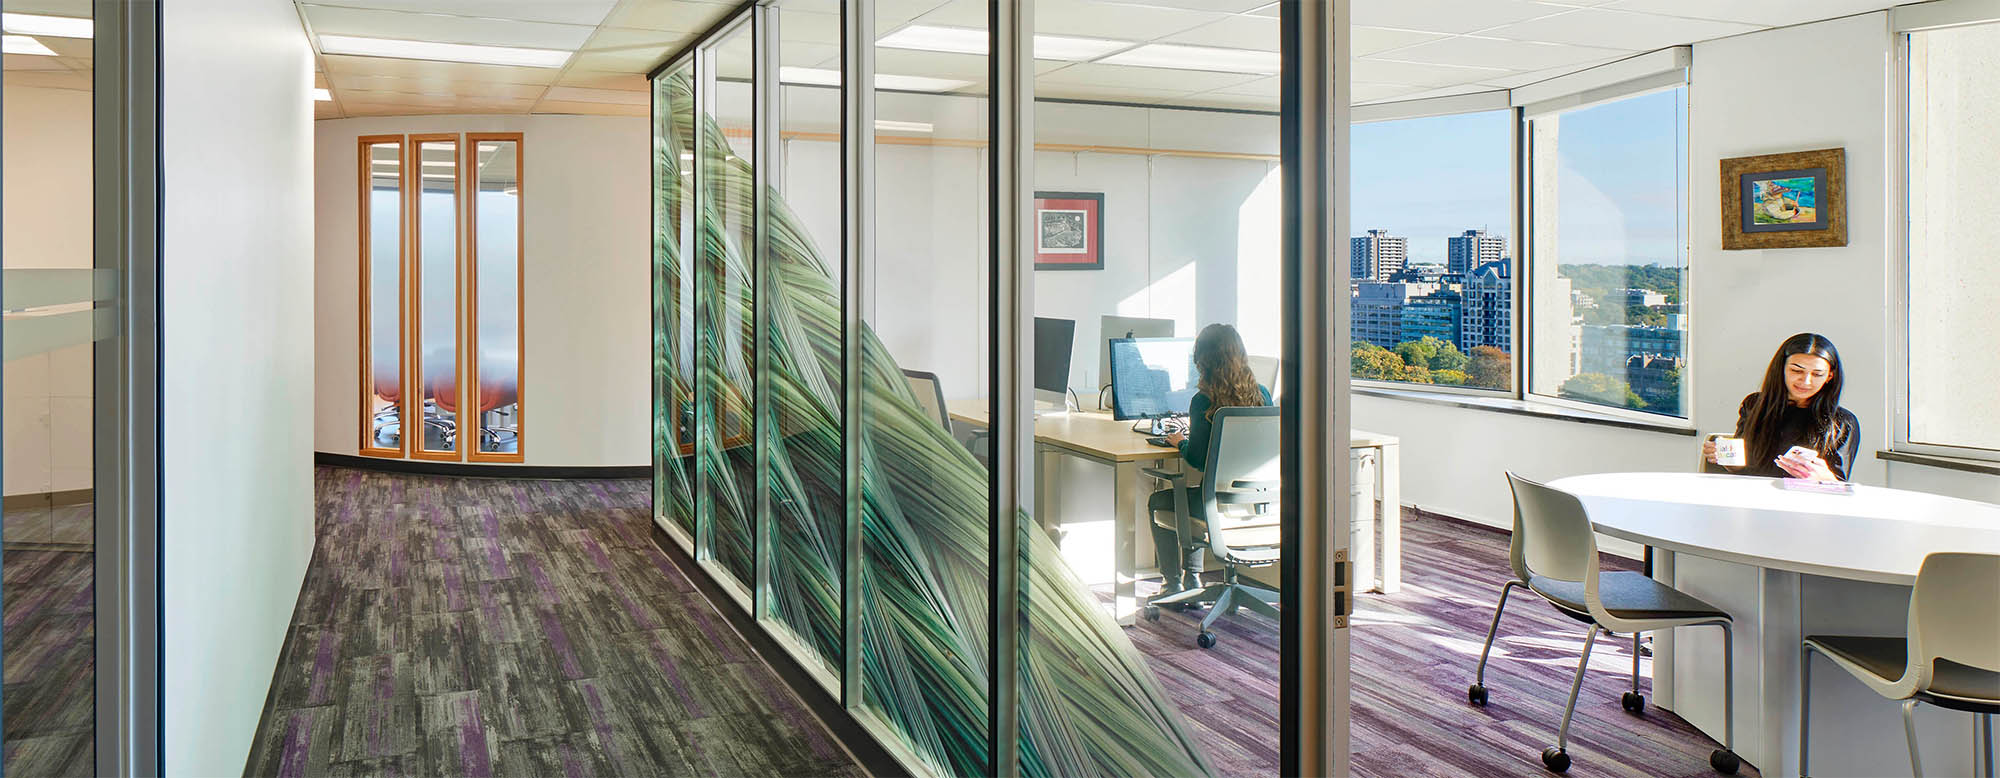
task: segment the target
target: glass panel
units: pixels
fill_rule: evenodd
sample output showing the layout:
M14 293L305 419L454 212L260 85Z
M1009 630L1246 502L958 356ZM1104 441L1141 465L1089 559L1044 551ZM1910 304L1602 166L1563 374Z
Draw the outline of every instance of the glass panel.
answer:
M420 452L457 452L457 415L461 395L458 383L459 356L458 351L458 142L426 140L415 143L420 167L414 174L420 193L418 201L417 344L416 365L423 430L418 439Z
M402 432L403 367L402 214L401 143L376 143L366 146L368 198L364 201L366 297L365 346L364 357L367 361L369 432L365 447L401 452Z
M934 775L988 775L994 772L988 749L989 499L983 430L953 429L918 403L903 369L931 374L950 405L984 415L989 345L986 261L990 219L985 151L988 111L985 55L918 52L877 45L878 87L901 75L910 87L949 93L876 92L874 253L862 259L868 298L863 305L861 451L863 464L862 591L854 597L862 627L862 706L889 725L890 733ZM949 81L909 80L916 74Z
M695 246L692 233L694 100L691 63L658 78L653 84L654 142L653 263L654 373L654 431L655 511L692 537L694 531L693 469L694 455L693 390L694 286L687 272L687 252Z
M699 508L708 517L709 552L746 592L752 581L754 529L753 391L755 276L754 256L755 202L752 173L753 41L750 26L746 23L724 36L705 53L711 66L703 77L708 109L701 138L699 187L701 250L698 268L698 371L700 408L698 458L702 472Z
M1990 182L2000 175L2000 157L1994 154L1992 139L2000 136L2000 58L2000 23L1915 33L1910 36L1908 345L1909 441L2000 452L2000 407L1991 402L1995 386L2000 384L2000 361L1990 349L1966 346L2000 341L2000 317L1993 316L1993 302L2000 299L2000 276L1992 271L1992 247L2000 243L2000 221L1991 218L1997 199Z
M4 745L0 773L10 776L83 776L99 774L95 767L95 561L96 410L120 400L119 376L97 370L86 326L67 345L26 355L15 352L3 367L5 504L1 508L4 623L0 623L0 655L3 659ZM42 35L29 39L49 54L17 54L14 20L9 18L0 109L0 171L4 171L0 235L9 292L18 292L34 277L80 280L93 276L95 214L92 40ZM30 309L6 311L5 328L45 315L86 312L95 304L89 281L59 284L69 292L39 297ZM90 3L39 4L63 15L90 18ZM18 11L23 3L8 2L7 11Z
M1512 391L1514 266L1507 233L1512 227L1513 111L1501 111L1356 124L1352 127L1351 182L1354 234L1350 243L1353 378Z
M838 87L781 87L782 168L771 172L765 262L775 262L774 284L759 295L767 309L766 370L758 379L768 382L770 401L758 426L767 438L773 549L769 614L790 631L837 677L842 655L841 596L845 558L844 448L842 444L842 248L841 107ZM839 16L780 7L774 12L782 40L780 61L787 66L817 66L828 50L839 52Z
M1687 364L1686 253L1687 95L1683 87L1534 119L1530 125L1535 304L1533 392L1572 400L1684 417L1681 376Z
M475 256L477 261L475 300L478 437L476 452L514 455L521 452L520 355L520 272L522 261L520 244L522 203L520 189L521 143L511 140L481 140L476 142Z

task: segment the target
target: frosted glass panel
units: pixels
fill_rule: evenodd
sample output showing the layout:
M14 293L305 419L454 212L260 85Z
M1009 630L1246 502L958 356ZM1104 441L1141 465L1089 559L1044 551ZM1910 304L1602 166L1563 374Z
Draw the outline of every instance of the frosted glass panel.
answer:
M476 310L478 453L519 454L521 438L520 367L520 228L521 200L519 171L522 157L519 141L479 141L474 145L477 183L475 204Z
M403 400L402 342L403 307L401 262L403 237L402 218L401 143L380 143L367 146L368 170L366 211L368 303L366 327L369 430L367 446L401 451Z
M422 425L417 441L422 452L457 452L457 430L460 394L457 377L459 356L458 351L458 144L454 141L420 141L417 146L421 167L415 174L420 195L418 203L418 270L417 283L419 313L416 362Z
M755 287L754 228L755 223L751 140L753 39L746 24L722 38L708 54L712 68L704 83L709 89L709 114L700 142L700 209L702 245L697 282L701 308L698 346L699 458L702 469L700 509L709 517L710 554L747 589L752 582L755 502L753 384Z

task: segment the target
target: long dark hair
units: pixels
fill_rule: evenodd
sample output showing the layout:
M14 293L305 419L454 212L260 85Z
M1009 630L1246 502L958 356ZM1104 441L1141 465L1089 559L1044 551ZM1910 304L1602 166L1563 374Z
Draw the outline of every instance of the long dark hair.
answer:
M1804 354L1826 359L1830 370L1828 378L1806 407L1812 416L1811 447L1825 455L1837 446L1839 401L1844 381L1844 372L1837 349L1830 340L1816 333L1800 333L1785 340L1772 357L1748 416L1749 428L1744 430L1750 463L1768 462L1780 455L1778 433L1786 407L1793 405L1786 384L1786 363L1790 356Z
M1193 361L1199 373L1198 390L1210 399L1211 405L1206 414L1211 420L1215 410L1223 407L1262 406L1264 402L1254 375L1248 364L1246 350L1238 332L1231 325L1216 323L1207 326L1198 334L1193 350Z

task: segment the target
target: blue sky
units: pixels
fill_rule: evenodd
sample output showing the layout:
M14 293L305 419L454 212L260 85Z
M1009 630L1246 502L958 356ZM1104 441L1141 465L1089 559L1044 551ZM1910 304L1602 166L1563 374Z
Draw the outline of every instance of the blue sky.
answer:
M1679 264L1679 247L1685 227L1685 90L1672 90L1560 114L1558 194L1562 201L1555 249L1563 263ZM1409 238L1412 260L1443 263L1446 238L1472 228L1506 236L1510 249L1516 249L1509 194L1512 161L1509 147L1512 112L1504 111L1360 124L1352 127L1351 233L1379 228Z

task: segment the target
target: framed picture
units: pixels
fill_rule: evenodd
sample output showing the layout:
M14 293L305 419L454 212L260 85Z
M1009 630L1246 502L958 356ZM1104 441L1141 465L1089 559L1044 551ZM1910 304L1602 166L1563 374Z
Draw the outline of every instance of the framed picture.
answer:
M1722 195L1722 246L1725 250L1845 246L1847 241L1844 202L1844 149L1839 148L1725 159L1720 164Z
M1074 192L1035 192L1036 239L1034 264L1035 270L1099 270L1103 268L1103 194Z

